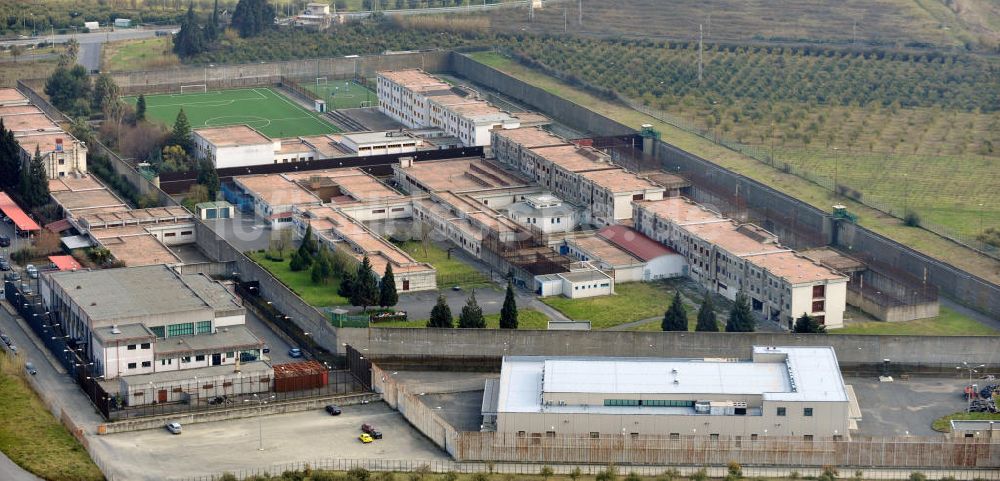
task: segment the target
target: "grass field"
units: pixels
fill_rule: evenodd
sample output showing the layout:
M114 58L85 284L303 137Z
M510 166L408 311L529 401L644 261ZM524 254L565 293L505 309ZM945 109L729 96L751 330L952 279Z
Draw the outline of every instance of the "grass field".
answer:
M172 37L167 36L105 43L102 50L101 59L101 71L144 70L168 68L180 65L180 60L172 50Z
M183 108L193 128L245 124L272 138L314 135L338 132L334 126L321 119L320 115L297 104L270 88L254 88L190 93L158 94L146 96L147 117L172 126L179 112ZM134 106L136 97L130 97L125 100Z
M829 210L829 206L836 202L844 203L852 213L858 215L859 223L878 233L909 246L930 256L954 265L993 282L1000 282L1000 262L960 247L948 240L922 229L907 227L898 219L858 203L842 198L836 198L828 191L809 181L770 167L753 159L620 104L604 100L542 73L525 67L512 60L492 52L478 52L469 55L475 60L498 69L553 94L587 107L598 113L638 129L643 124L650 124L660 131L664 140L680 148L710 160L721 166L752 178L823 210Z
M469 282L474 283L486 282L486 276L470 265L455 256L449 258L447 252L431 242L407 241L395 244L420 262L430 263L436 269L439 288L445 288L457 284L468 285Z
M524 329L545 330L549 319L544 313L530 309L520 309L518 312L518 329ZM373 327L425 328L428 321L426 318L421 320L411 320L403 322L382 323L374 324ZM499 314L494 314L484 315L488 329L499 329ZM461 311L460 307L452 313L456 315ZM454 321L457 323L457 316Z
M267 270L297 294L307 303L315 307L350 306L349 300L337 295L340 280L335 278L325 285L316 285L311 282L311 270L292 272L289 266L289 252L284 261L275 261L265 258L265 253L252 252L247 255Z
M1000 335L1000 332L945 307L941 307L939 316L932 318L900 322L866 322L852 323L843 328L830 330L830 334L902 335L947 336L965 335L970 336L991 336Z
M328 110L368 107L378 106L377 94L369 89L351 80L331 80L309 79L300 81L300 85L326 101Z
M543 298L542 302L558 310L571 319L591 321L593 330L604 329L626 323L654 317L662 317L669 305L674 293L673 288L663 282L640 283L635 282L615 285L615 295L580 299L571 299L560 296Z
M26 470L44 479L52 481L79 481L104 480L103 476L84 449L52 414L22 377L21 364L4 354L0 358L0 415L5 421L0 423L0 450L14 462Z

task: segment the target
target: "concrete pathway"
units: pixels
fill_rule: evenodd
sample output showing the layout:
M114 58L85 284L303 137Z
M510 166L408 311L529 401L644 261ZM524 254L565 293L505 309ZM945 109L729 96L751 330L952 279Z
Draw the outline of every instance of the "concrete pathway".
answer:
M0 479L7 481L42 481L42 479L37 477L23 469L8 458L4 454L0 453Z

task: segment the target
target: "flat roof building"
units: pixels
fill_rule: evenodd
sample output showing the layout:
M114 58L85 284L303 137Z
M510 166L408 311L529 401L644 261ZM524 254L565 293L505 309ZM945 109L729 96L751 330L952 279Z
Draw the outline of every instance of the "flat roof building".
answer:
M25 166L37 153L41 156L48 178L53 179L87 171L86 157L87 153L86 145L64 130L37 107L26 103L21 103L15 98L21 94L13 89L2 89L14 91L6 94L0 93L0 118L7 129L13 132L20 147L20 159ZM13 99L9 105L3 102L4 97Z
M737 436L753 439L762 436L785 436L809 439L836 439L849 437L849 398L833 347L768 347L756 346L750 359L709 358L699 359L561 357L504 356L498 389L491 390L497 401L483 404L497 407L495 413L484 412L484 417L496 416L496 431L526 436L561 435L620 436L627 431L632 437L649 436L678 437L682 435Z

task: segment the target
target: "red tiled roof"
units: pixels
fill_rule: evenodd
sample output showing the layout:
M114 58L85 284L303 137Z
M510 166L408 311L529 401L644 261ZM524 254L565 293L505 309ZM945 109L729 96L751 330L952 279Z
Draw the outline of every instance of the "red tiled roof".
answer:
M276 213L266 218L269 220L272 220L284 218L288 218L293 217L293 213L289 211L289 212Z
M72 256L65 255L61 256L49 256L48 259L61 271L69 271L80 270L82 267Z
M644 261L649 261L657 257L670 254L675 254L675 251L661 244L639 232L626 226L620 225L613 225L604 228L598 231L597 235Z
M22 231L37 231L41 229L39 225L33 220L4 192L0 192L0 209L5 215L13 220L17 228Z
M60 219L62 220L55 221L45 225L45 228L53 232L59 233L66 230L70 229L72 227L68 220L69 219Z

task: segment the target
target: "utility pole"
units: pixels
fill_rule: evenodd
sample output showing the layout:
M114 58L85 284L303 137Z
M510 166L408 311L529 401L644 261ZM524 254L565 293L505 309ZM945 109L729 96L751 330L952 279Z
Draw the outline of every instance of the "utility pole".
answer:
M852 45L856 44L857 21L856 20L853 22L852 31Z
M707 36L711 37L711 13L708 14L707 23Z
M703 28L701 24L699 26L699 40L698 63L698 81L700 85L703 79Z
M568 11L566 7L564 7L564 33L568 33Z
M582 27L582 20L583 16L582 9L582 0L579 0L578 7L578 22Z

